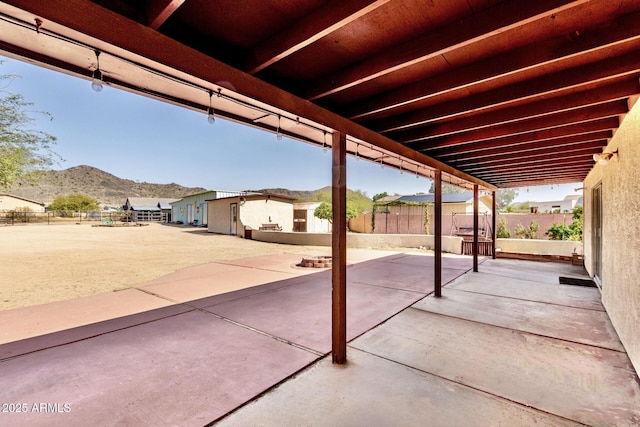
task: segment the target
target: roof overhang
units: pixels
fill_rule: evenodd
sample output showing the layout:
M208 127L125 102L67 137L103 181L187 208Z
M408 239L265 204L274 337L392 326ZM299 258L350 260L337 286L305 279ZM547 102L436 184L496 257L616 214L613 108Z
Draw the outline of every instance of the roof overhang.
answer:
M439 4L386 0L268 2L246 1L241 8L231 1L161 0L129 4L118 0L50 0L46 2L11 0L0 3L0 52L90 80L99 62L105 84L206 113L211 105L217 116L317 145L332 145L330 134L336 131L347 135L347 151L352 155L431 178L436 168L444 173L444 181L468 187L474 183L485 189L553 183L582 181L593 165L592 154L602 151L640 92L640 26L635 25L640 14L640 4L618 0L465 1L453 0Z

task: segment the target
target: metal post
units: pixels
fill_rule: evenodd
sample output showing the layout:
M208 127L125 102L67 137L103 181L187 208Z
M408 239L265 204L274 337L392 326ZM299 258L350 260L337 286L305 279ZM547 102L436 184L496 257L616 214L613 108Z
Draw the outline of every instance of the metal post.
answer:
M473 271L478 273L478 223L479 225L478 216L478 185L474 183L473 190L473 251L472 249L473 257Z
M340 365L346 363L346 244L346 137L345 133L333 132L332 137L332 215L333 219L332 238L332 257L333 261L332 270L332 362Z
M495 189L492 193L492 232L491 236L492 244L492 258L496 260L496 239L497 233L496 228L497 222L496 193Z
M435 255L434 270L434 297L441 297L442 279L442 184L442 174L441 170L435 170L434 179L434 249Z

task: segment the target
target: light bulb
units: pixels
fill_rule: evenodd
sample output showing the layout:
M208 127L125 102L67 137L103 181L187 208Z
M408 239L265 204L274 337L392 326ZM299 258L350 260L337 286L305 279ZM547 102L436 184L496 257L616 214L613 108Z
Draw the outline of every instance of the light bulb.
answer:
M209 124L214 124L215 122L215 118L214 109L211 107L209 107L208 112L208 117L207 119Z
M277 129L276 136L278 140L282 140L282 136L281 129L280 125L281 117L282 116L278 115L278 124Z
M103 83L102 79L103 77L101 72L99 69L95 69L93 73L92 81L91 85L92 89L96 92L101 92L103 89Z

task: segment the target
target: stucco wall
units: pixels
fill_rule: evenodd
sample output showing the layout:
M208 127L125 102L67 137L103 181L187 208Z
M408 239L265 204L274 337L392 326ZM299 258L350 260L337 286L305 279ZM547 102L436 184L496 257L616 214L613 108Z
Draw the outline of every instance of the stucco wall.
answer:
M27 208L32 212L44 212L46 208L42 205L8 195L0 195L0 211L12 211Z
M389 235L359 234L356 233L352 234L347 234L347 246L351 248L412 248L425 247L433 250L434 243L434 239L432 235ZM252 239L266 242L299 245L322 246L331 246L331 234L327 233L296 233L280 232L260 231L252 230ZM462 238L458 237L449 237L443 236L443 251L449 253L462 254Z
M266 199L262 200L248 200L240 205L240 219L242 226L249 226L254 229L258 229L262 224L271 223L277 224L281 227L283 231L293 231L293 204L289 202L283 202L272 199ZM238 232L240 233L240 227Z
M603 220L602 241L603 248L601 282L603 303L615 328L633 363L636 371L640 372L640 170L640 104L638 102L626 117L607 147L606 152L618 151L618 155L612 158L607 165L596 164L584 183L584 205L585 225L584 234L585 264L590 274L594 274L592 215L593 209L593 188L602 183L602 216Z
M558 241L531 239L504 239L500 238L496 240L496 250L509 253L540 255L547 255L570 256L574 253L583 254L583 246L582 242L572 241Z

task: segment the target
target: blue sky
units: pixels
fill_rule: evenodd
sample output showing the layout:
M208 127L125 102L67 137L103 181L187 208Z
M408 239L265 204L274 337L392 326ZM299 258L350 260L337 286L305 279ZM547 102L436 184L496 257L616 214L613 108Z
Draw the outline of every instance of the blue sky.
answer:
M58 137L54 150L65 160L54 169L63 169L80 165L91 165L122 178L154 183L176 183L184 186L223 190L242 190L281 187L293 190L314 190L331 184L331 154L317 147L286 138L278 141L274 134L219 119L212 125L207 122L206 115L106 86L101 93L92 92L89 81L0 56L0 74L16 74L22 77L12 81L4 90L22 94L37 110L49 112L54 118L38 117L35 127ZM430 180L414 176L349 157L347 165L347 188L363 190L370 197L381 192L405 194L427 192L431 184ZM516 201L561 200L582 185L575 184L521 188Z

